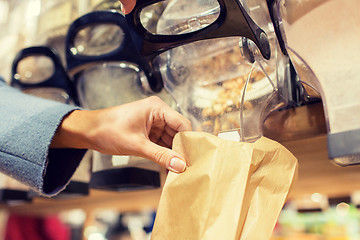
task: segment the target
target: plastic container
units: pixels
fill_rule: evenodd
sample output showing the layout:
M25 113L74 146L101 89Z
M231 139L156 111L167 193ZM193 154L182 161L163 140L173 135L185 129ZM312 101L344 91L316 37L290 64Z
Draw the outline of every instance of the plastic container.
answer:
M329 158L333 159L337 164L343 165L360 164L360 102L358 95L360 88L360 78L358 72L360 68L360 46L358 42L360 35L360 18L359 14L360 2L349 0L342 1L330 0L304 1L292 0L278 0L273 10L280 22L281 32L288 53L301 80L312 86L320 93L322 99L328 131L328 148Z
M37 20L41 5L40 0L19 1L13 0L0 0L0 43L1 47L0 52L1 63L0 70L0 75L3 76L8 83L10 82L11 68L12 61L18 51L34 40L37 29Z
M114 106L142 99L155 94L142 69L142 59L138 56L131 39L127 33L127 26L124 16L114 11L96 11L85 15L78 19L70 26L67 37L67 60L68 72L73 76L73 80L77 90L81 106L90 109L100 109ZM90 186L94 188L117 191L126 191L142 189L157 188L161 186L162 176L165 170L150 160L133 156L118 156L108 155L93 151L92 173ZM163 91L156 94L170 105L174 103L170 95Z
M39 14L38 21L38 25L36 35L36 40L34 43L51 47L55 49L59 54L61 58L62 63L65 64L65 39L67 31L69 26L75 19L91 10L92 6L92 2L89 0L63 0L53 1L41 0L41 10Z
M161 54L155 58L155 65L162 76L164 86L172 95L180 107L183 114L190 118L194 130L209 132L217 135L221 133L238 131L240 141L253 141L262 136L262 124L270 112L287 104L284 84L288 69L288 60L280 51L265 1L242 1L244 8L254 21L266 34L269 40L271 52L270 60L266 60L252 41L243 37L235 37L217 38L189 43L171 49ZM157 23L157 30L156 34L169 36L174 35L183 35L196 32L200 29L211 28L221 13L220 2L213 0L203 1L175 0L161 2L161 6L165 8Z

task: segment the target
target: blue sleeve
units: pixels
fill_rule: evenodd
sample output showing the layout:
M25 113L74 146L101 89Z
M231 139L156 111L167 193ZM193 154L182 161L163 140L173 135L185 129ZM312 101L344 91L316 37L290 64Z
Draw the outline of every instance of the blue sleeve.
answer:
M68 114L77 108L76 107L24 94L16 89L9 87L0 77L0 171L5 174L27 185L37 191L46 196L52 196L64 189L78 166L86 150L70 149L50 149L49 146L56 131L63 118Z

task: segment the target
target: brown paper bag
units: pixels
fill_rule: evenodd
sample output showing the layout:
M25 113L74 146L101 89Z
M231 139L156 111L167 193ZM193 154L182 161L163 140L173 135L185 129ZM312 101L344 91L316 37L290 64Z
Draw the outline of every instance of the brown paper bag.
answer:
M222 139L207 133L199 132L183 132L176 135L173 144L173 150L183 155L187 161L189 167L184 173L180 174L169 173L163 189L151 238L153 240L237 240L241 239L258 240L265 240L270 238L277 219L297 172L297 160L288 150L278 143L264 137L253 143L236 142Z

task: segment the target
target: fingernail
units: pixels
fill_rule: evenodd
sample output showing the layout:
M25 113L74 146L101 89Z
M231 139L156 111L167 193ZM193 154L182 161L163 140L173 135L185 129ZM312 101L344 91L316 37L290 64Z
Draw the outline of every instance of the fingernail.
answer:
M121 6L121 12L125 14L126 14L125 11L124 5L121 3L120 2Z
M179 173L185 171L186 167L186 163L182 160L178 158L175 157L171 159L169 168L175 172Z

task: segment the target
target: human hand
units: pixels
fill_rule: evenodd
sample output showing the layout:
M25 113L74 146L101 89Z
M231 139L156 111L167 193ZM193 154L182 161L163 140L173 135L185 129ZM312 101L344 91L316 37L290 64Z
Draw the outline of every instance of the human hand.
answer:
M122 9L121 9L124 14L126 14L130 13L133 9L136 3L136 0L120 0L120 1L122 5Z
M98 110L75 110L63 120L53 139L51 146L53 147L93 149L105 154L118 155L133 155L143 157L159 164L174 172L183 172L186 168L185 160L177 153L171 150L173 138L176 133L182 131L191 131L191 125L190 121L167 105L159 98L154 96L142 100L110 108Z

